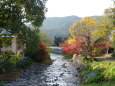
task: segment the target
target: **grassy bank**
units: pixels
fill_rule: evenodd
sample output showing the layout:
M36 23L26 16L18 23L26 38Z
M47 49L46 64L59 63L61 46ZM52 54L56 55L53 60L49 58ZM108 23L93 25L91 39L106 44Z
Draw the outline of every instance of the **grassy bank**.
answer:
M115 86L115 83L113 82L106 82L108 83L103 82L105 83L100 83L96 84L96 83L85 85L80 85L83 86Z
M94 61L95 62L84 61L84 66L85 67L81 68L81 72L83 79L85 85L80 85L83 86L115 86L115 62L107 61L96 61L98 62Z

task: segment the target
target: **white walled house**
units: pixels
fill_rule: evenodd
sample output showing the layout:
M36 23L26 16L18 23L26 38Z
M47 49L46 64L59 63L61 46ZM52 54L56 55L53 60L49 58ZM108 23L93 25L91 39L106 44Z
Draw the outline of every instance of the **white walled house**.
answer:
M23 51L25 48L26 47L19 42L19 38L16 36L6 36L2 35L1 37L3 38L7 38L11 39L11 45L7 47L4 47L0 50L3 52L11 50L11 51L15 53L19 52L23 52ZM0 33L2 34L6 34L6 30L4 30Z
M11 38L11 45L7 47L3 47L1 50L3 52L11 50L11 51L15 53L20 52L24 52L22 51L26 48L18 42L19 39L17 37L13 36L7 38Z

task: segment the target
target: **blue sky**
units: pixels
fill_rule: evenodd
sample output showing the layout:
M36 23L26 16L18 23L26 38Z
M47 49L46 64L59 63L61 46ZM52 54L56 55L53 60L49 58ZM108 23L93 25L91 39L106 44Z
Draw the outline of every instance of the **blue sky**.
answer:
M48 0L46 6L48 8L48 12L46 13L46 17L59 17L68 16L75 15L81 17L90 16L99 15L103 15L104 9L105 9L112 6L112 0Z

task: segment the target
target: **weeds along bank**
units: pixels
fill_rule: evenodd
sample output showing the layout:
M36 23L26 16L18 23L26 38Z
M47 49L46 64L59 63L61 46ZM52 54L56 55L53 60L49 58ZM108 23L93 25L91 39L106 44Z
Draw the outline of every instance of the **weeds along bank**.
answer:
M83 78L84 84L87 84L85 85L81 85L84 86L115 86L115 62L105 61L92 61L94 62L88 61L83 61L84 65L81 69L80 67L81 71L81 74Z
M80 69L81 79L82 77L81 82L83 83L81 83L82 85L80 86L115 86L115 62L109 61L99 61L101 60L93 61L89 61L85 59L83 59L85 58L81 56L77 56L72 58L72 55L69 54L68 56L66 53L65 57L66 59L70 59L71 61L76 62L78 70L79 69Z
M33 60L29 58L23 58L22 60L22 54L20 53L14 53L10 51L6 51L8 52L0 53L0 86L4 86L3 83L5 81L16 80L19 76L22 70L26 68L33 63Z

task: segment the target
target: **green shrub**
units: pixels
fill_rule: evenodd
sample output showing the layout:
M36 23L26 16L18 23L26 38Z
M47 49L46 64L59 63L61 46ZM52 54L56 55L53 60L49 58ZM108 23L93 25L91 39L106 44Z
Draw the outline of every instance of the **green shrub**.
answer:
M113 53L112 56L115 60L115 53Z
M46 46L41 42L40 41L39 45L38 49L37 49L35 54L37 55L35 57L31 57L32 59L38 62L40 62L44 60L45 59L49 58L49 56Z
M49 48L47 48L48 53L54 52L53 51L53 49Z
M49 58L49 54L47 49L45 45L41 42L40 41L37 45L35 50L30 53L31 52L26 51L26 55L32 59L33 60L39 62L43 61L45 59ZM28 49L27 48L27 50L28 50Z
M11 51L6 51L8 52L1 53L0 58L0 73L7 72L15 69L16 67L17 62L20 60L21 54L19 53L16 54Z
M30 58L25 58L25 59L18 61L17 65L16 65L18 69L22 69L26 68L32 64L33 62L34 61Z
M68 54L64 54L64 58L67 59L72 59L73 55L72 53L66 53Z
M100 56L102 52L102 49L98 47L95 47L92 52L94 55L95 56Z
M89 78L85 78L85 82L88 83L96 82L103 81L104 80L103 75L101 72L103 70L97 70L99 71L96 70L97 73L93 76ZM96 71L91 71L94 72Z

